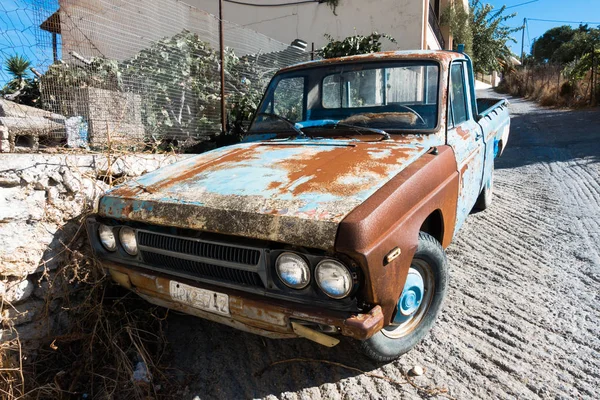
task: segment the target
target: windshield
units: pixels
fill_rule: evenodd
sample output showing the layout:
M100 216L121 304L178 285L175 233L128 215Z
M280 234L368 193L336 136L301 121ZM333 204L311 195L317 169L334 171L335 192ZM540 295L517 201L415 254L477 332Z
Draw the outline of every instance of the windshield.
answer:
M421 131L435 129L438 121L439 65L434 62L387 62L375 63L368 63L318 67L278 74L271 82L255 119L250 129L250 133L290 131L294 125L300 129L315 128L325 128L338 125L352 125L380 129L393 133L397 131Z

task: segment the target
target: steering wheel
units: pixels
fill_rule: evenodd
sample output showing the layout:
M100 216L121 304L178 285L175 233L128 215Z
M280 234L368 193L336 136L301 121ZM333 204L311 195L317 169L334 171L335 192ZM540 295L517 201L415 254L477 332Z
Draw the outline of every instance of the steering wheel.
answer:
M423 125L427 125L426 121L424 119L418 112L411 108L405 105L399 104L395 104L395 106L403 108L407 110L413 114L417 116L417 117Z

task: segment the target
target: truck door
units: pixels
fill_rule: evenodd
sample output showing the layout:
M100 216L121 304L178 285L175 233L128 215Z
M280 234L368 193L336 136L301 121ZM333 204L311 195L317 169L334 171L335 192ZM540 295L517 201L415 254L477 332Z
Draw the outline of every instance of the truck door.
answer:
M447 141L454 151L460 175L459 184L459 194L457 210L457 219L454 233L456 233L467 217L475 204L482 186L485 148L482 130L478 123L474 120L471 104L469 82L467 75L468 70L465 62L459 61L452 64L450 70L450 81L448 101L448 120Z

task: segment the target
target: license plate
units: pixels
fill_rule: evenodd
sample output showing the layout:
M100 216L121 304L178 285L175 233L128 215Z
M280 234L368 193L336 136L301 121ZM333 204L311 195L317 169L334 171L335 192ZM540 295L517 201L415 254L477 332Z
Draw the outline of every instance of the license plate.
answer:
M213 313L228 316L230 316L228 295L208 290L198 288L175 281L170 281L170 295L173 300Z

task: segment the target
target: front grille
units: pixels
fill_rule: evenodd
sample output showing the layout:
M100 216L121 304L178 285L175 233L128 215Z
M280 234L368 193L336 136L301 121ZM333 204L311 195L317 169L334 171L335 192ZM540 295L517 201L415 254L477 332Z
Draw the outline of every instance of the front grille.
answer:
M261 251L257 250L205 242L178 237L169 236L143 231L138 231L138 241L140 245L189 255L246 265L255 266L259 263Z
M188 274L195 277L213 279L239 284L263 288L264 286L258 273L251 271L240 270L196 261L145 251L140 251L145 262L152 266L165 270L179 273Z

